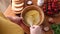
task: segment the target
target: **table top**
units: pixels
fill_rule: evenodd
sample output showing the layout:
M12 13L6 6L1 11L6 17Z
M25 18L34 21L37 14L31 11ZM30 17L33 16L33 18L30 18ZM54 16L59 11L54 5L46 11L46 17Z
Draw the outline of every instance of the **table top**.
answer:
M11 9L11 5L9 5L9 6L5 12L4 13L5 16L14 16L15 17L16 16L12 10ZM49 20L50 16L45 15L45 19L42 25L42 27L48 26L49 28L51 24L49 23L48 22L48 18ZM56 17L52 17L56 23L59 23L60 21L60 15ZM46 32L44 30L44 34L53 34L52 30L50 28L50 30ZM32 0L34 5L36 5L37 0ZM46 3L46 0L45 1Z

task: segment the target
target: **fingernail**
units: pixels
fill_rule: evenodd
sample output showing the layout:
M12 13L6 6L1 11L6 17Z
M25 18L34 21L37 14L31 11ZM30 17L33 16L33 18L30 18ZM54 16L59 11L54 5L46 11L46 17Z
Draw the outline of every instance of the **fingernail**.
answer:
M35 28L34 26L33 29Z

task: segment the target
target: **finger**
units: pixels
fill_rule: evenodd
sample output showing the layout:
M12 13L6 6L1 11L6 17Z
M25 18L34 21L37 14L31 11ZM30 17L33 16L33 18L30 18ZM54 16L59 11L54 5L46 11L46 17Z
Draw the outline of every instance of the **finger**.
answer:
M19 18L23 20L23 17L19 17Z
M40 26L36 25L34 25L29 28L33 29L40 28Z
M7 18L13 22L17 22L16 23L20 21L21 20L20 17L12 17L8 16Z

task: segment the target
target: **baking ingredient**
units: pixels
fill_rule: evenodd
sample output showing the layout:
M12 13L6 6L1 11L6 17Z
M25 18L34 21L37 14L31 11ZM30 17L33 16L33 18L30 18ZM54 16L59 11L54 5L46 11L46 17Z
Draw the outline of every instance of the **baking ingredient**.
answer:
M48 19L49 23L54 23L55 22L53 18L49 17L51 18Z
M43 6L44 13L49 16L53 16L57 14L59 14L60 10L59 9L59 5L60 5L58 0L49 0L45 2Z
M44 2L44 0L37 0L37 4L38 6L42 6Z
M35 25L39 23L40 19L40 16L38 11L36 10L32 10L28 11L25 15L24 18L27 24L29 24L31 27L31 25Z
M54 32L54 34L60 34L60 24L52 24L51 27Z
M27 4L30 5L32 4L32 1L27 1Z
M49 31L49 27L47 26L48 27L44 27L44 31Z

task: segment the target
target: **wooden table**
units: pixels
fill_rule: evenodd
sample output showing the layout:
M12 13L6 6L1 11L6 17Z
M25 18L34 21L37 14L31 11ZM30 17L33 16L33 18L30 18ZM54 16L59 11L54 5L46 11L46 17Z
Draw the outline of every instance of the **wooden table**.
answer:
M4 13L5 16L14 16L15 17L16 16L12 10L11 9L11 5L9 5L9 6L5 12ZM48 18L50 18L50 17L45 15L45 19L42 25L43 27L47 26L50 27L50 24L48 22ZM53 17L53 18L56 23L60 22L60 16L56 16L58 17ZM44 34L53 34L52 30L50 28L50 30L46 32L44 30ZM37 1L38 0L32 0L34 5L36 5ZM45 1L46 3L46 0Z

